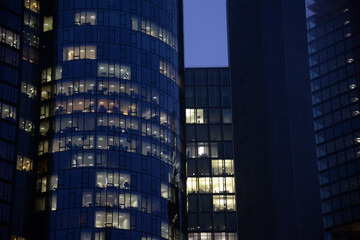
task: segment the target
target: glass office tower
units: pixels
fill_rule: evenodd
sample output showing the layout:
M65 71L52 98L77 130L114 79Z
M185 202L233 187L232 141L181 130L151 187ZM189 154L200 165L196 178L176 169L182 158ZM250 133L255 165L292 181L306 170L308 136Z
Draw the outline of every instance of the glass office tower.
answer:
M181 169L181 132L180 119L181 115L182 55L182 0L136 1L130 0L114 1L92 0L59 0L43 2L42 6L43 24L40 126L40 138L38 150L38 169L36 210L46 230L39 238L58 239L180 239L182 224L180 179Z
M13 1L0 1L0 91L0 240L6 240L10 238L14 196L13 197L16 165L16 135L18 123L18 96L20 85L20 71L21 47L20 42L22 26L22 1L15 0Z
M0 86L0 160L1 164L0 169L0 239L24 239L30 237L33 217L35 176L34 161L37 155L37 140L38 100L37 89L39 76L38 65L39 61L38 54L40 27L39 20L40 6L38 0L31 0L17 1L0 1L0 45L1 49Z
M237 235L235 190L232 130L231 95L229 69L227 68L190 68L185 70L185 93L186 115L186 142L187 176L188 236L188 240L237 240Z
M38 123L39 103L39 96L38 92L40 67L39 66L39 58L40 36L42 29L40 22L40 2L36 0L26 0L20 2L22 8L21 17L22 27L21 46L22 52L20 74L21 79L18 112L19 124L17 135L17 158L15 179L14 192L14 207L12 223L12 239L17 240L29 239L32 234L33 229L35 190L36 171L34 166L37 156Z
M360 234L360 189L359 184L360 178L360 128L359 89L360 79L359 75L360 33L360 2L348 0L343 1L327 0L317 0L307 7L314 13L308 19L308 33L311 81L313 100L313 110L315 124L318 164L320 178L323 218L326 231L335 239L360 239Z
M227 0L228 8L229 56L231 79L234 132L234 159L236 186L237 210L239 239L301 239L316 240L323 239L323 230L320 205L320 199L312 113L306 34L305 0Z

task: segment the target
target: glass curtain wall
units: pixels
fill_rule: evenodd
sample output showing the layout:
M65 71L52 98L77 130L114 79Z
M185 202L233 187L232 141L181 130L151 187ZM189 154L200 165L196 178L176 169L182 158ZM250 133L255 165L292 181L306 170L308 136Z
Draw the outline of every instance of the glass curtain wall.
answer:
M313 105L314 125L316 133L317 152L324 223L326 231L332 234L335 239L355 239L360 237L359 227L360 207L359 185L360 161L360 106L359 102L360 94L359 90L360 78L359 63L360 49L359 45L360 41L360 4L356 1L329 1L317 0L307 7L315 13L307 19L308 27L309 57Z
M237 235L235 190L232 130L231 92L230 85L229 68L200 68L194 69L188 68L185 72L186 131L187 184L188 235L188 240L237 240Z
M0 1L0 91L0 239L10 239L12 224L12 217L14 209L14 185L16 166L16 144L17 138L16 134L18 126L19 93L20 85L20 63L21 51L20 42L22 31L22 19L21 17L23 2L18 0L12 1Z
M180 229L179 178L181 162L180 139L180 103L182 56L182 35L181 18L182 4L180 0L144 1L60 0L45 9L43 23L44 39L53 39L46 42L41 78L40 139L38 149L38 169L36 211L45 221L47 228L46 235L51 239L181 239Z

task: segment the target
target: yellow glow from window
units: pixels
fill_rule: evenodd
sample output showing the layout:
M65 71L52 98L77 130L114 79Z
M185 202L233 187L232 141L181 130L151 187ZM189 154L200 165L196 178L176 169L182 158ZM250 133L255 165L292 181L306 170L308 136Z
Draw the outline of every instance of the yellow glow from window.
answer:
M52 30L53 30L53 17L51 16L47 16L49 17L44 17L43 30L45 32Z
M197 178L193 178L189 177L191 178L187 178L187 193L194 193L198 191L197 184Z
M193 123L202 124L206 122L206 120L204 114L204 109L186 109L186 123L189 124L195 124Z

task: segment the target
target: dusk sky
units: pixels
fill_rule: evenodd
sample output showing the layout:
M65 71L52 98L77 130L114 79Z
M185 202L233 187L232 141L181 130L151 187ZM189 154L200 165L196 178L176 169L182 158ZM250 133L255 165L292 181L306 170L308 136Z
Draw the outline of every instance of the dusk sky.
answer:
M226 0L184 0L184 24L185 46L185 66L188 67L215 66L228 66L227 43L226 16Z
M188 67L216 66L228 66L227 43L226 16L226 0L184 0L184 20L185 54L185 66ZM314 0L306 0L307 4L312 3ZM312 13L307 12L308 15Z

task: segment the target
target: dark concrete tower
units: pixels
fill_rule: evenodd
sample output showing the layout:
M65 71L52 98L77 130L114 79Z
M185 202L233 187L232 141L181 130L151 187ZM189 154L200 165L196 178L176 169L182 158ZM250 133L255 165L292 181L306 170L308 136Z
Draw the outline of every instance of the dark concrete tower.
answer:
M239 239L296 239L317 240L323 238L323 231L320 206L319 186L316 161L308 65L305 16L305 2L301 0L228 0L228 21L231 80L233 97L234 149Z

